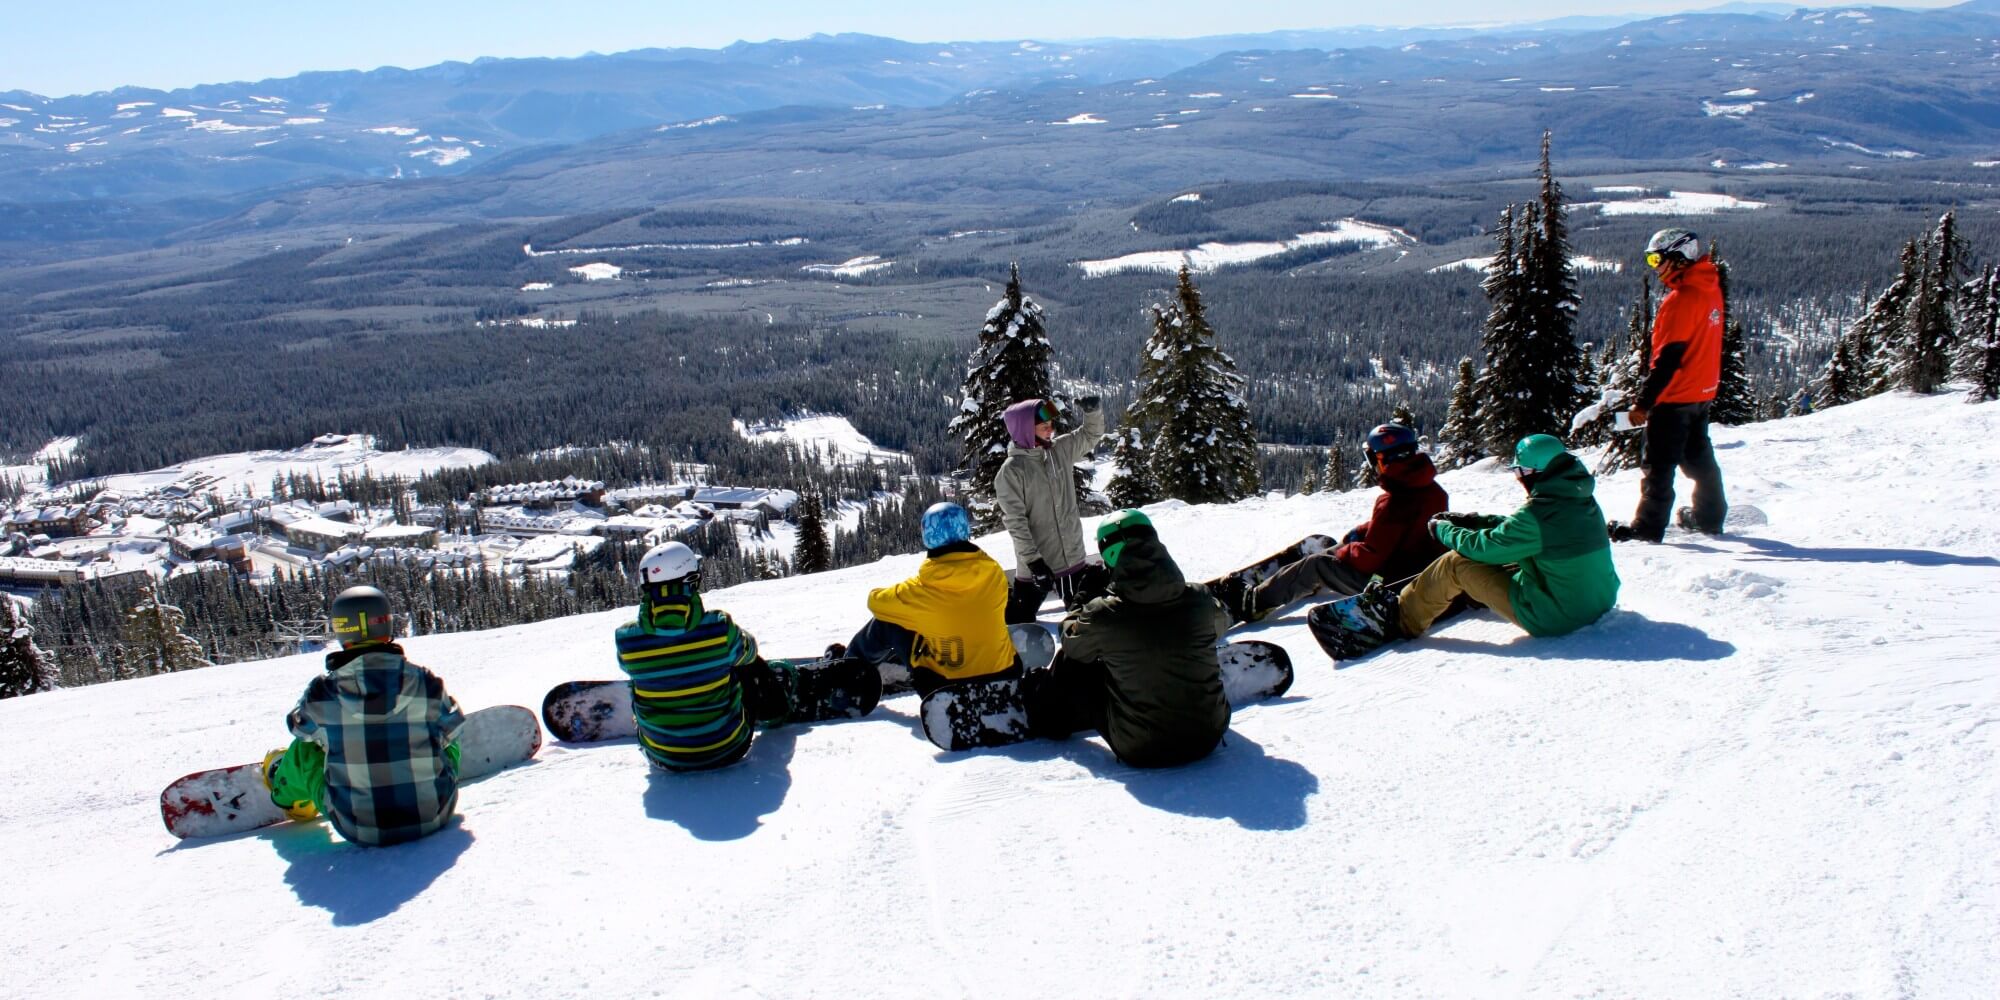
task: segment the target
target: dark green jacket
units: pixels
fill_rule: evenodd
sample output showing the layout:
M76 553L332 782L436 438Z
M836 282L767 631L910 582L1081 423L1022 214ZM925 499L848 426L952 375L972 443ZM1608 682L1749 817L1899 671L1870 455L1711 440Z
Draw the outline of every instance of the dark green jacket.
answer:
M1201 586L1189 584L1157 538L1140 538L1126 543L1111 574L1110 594L1091 601L1064 620L1062 652L1067 659L1103 662L1108 687L1104 721L1099 729L1120 760L1137 767L1175 766L1197 760L1211 752L1229 726L1230 708L1224 695L1215 646L1232 621L1219 603Z
M1492 565L1518 564L1508 595L1520 624L1533 636L1563 635L1596 621L1615 604L1620 582L1614 567L1604 516L1594 497L1594 480L1584 464L1568 453L1558 456L1531 484L1528 502L1507 518L1488 518L1482 528L1465 528L1439 523L1435 534L1443 544L1469 558Z

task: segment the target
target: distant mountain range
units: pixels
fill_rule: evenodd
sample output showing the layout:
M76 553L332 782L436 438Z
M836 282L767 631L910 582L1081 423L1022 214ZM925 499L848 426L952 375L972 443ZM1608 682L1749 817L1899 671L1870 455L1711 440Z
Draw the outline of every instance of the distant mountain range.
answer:
M720 50L654 49L572 59L488 59L409 70L325 73L165 92L130 89L53 100L17 91L0 94L0 242L158 238L188 226L219 222L428 220L576 213L598 207L726 196L1059 202L1080 197L1142 196L1175 185L1216 178L1401 177L1520 165L1545 127L1557 129L1567 158L1761 170L1912 160L2000 160L2000 0L1978 0L1940 11L1863 7L1773 13L1770 5L1623 22L1589 17L1500 29L1358 29L1180 40L917 44L857 34L739 45Z

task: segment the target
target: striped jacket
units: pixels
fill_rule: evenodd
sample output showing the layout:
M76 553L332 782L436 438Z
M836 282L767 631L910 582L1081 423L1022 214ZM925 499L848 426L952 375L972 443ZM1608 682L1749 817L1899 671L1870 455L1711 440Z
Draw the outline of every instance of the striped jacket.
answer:
M392 643L375 643L329 653L325 672L311 682L287 721L293 736L319 744L326 752L325 812L336 830L350 842L380 846L416 839L442 828L456 809L457 767L446 754L464 720L462 711L435 674L406 660L400 647Z
M746 753L754 732L736 670L757 660L755 639L743 631L722 611L704 612L698 594L673 597L649 608L643 604L637 619L616 630L619 666L631 677L632 703L642 749L652 763L670 770L698 770L729 765Z

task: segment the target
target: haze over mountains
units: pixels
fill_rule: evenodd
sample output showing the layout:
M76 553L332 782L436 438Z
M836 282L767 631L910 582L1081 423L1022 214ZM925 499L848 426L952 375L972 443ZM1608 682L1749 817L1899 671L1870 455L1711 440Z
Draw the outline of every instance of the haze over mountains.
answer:
M1167 41L913 43L853 34L735 45L722 50L654 49L574 59L489 59L409 70L327 73L163 92L132 88L55 100L14 90L0 95L0 241L57 242L107 236L156 240L190 224L226 218L283 190L363 180L464 178L455 185L380 185L320 194L297 221L449 221L572 213L604 207L735 196L1028 203L1141 196L1211 179L1382 178L1521 167L1544 126L1559 129L1568 160L1701 168L1849 167L1917 161L1970 164L2000 157L2000 2L1979 0L1940 11L1871 8L1679 15L1611 25L1591 18L1496 29L1361 29Z

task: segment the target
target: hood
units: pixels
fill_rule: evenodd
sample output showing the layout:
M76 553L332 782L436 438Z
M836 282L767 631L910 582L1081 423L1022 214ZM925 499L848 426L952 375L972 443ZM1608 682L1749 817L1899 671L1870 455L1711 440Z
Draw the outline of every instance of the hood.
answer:
M326 665L339 701L346 707L346 714L363 719L384 717L403 712L405 699L415 693L421 693L423 687L406 683L404 651L395 643L375 642L338 650L327 655Z
M1425 488L1434 484L1437 472L1430 456L1419 453L1390 464L1381 472L1380 479L1383 488L1392 492Z
M1551 461L1546 469L1535 477L1530 486L1530 496L1536 498L1590 498L1594 492L1594 478L1582 462L1570 453L1565 452Z
M1177 598L1183 591L1186 579L1158 537L1143 537L1126 542L1118 555L1117 566L1110 567L1111 591L1121 598L1142 604L1163 603Z
M1036 411L1042 401L1038 399L1030 399L1010 405L1003 413L1003 423L1008 432L1013 443L1022 448L1033 448L1037 446L1034 433Z
M1690 291L1719 288L1720 273L1709 257L1705 256L1677 272L1662 277L1662 282L1671 292L1686 289Z
M943 593L960 594L977 592L990 585L992 569L981 564L994 562L983 550L969 544L966 550L944 551L929 556L919 566L917 576L924 586Z
M683 632L694 628L702 619L705 610L699 593L689 590L679 593L652 594L646 591L651 587L642 589L638 622L645 631L656 634ZM679 584L669 584L671 588Z

